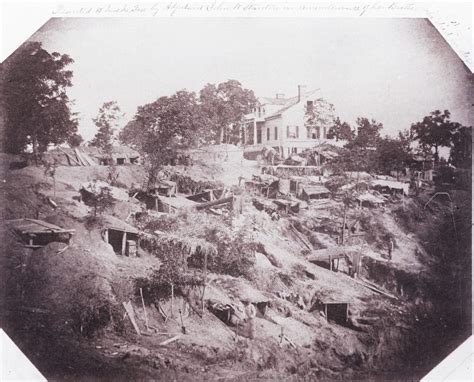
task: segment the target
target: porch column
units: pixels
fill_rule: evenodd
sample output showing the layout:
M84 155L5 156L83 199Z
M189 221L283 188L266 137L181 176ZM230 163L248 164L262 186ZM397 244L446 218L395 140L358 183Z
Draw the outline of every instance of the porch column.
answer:
M256 120L254 120L253 123L253 143L254 145L257 144L257 133Z

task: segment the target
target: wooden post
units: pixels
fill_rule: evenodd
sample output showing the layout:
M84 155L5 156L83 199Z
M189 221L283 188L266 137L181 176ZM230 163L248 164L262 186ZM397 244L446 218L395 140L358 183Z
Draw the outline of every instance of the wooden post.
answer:
M327 308L327 304L325 304L325 314L327 322L328 322Z
M204 303L204 297L205 291L207 284L207 251L204 255L204 283L202 296L201 301L202 309L202 313L204 316L204 308L205 310Z
M147 313L144 301L142 290L142 288L140 288L140 292L142 303L143 308L144 312L146 327L148 331L149 329L147 315Z
M127 233L125 232L123 233L122 242L122 248L121 252L122 256L125 256L126 252L126 243Z
M159 198L155 197L155 208L156 212L159 212L158 199Z
M105 241L105 242L109 243L109 240L108 229L105 229L104 237Z
M331 255L329 255L329 259L330 271L332 271L332 259Z
M175 284L171 283L171 317L174 317L174 285Z

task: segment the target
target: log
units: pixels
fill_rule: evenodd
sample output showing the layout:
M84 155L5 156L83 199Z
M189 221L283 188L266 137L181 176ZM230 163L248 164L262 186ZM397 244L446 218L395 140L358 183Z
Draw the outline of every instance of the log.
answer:
M143 295L142 288L140 288L140 292L142 303L143 309L144 311L145 321L147 329L148 331L149 329L147 315L146 307L145 306L144 299Z
M58 255L62 253L68 249L69 247L69 245L65 246L64 248L57 252L57 256Z
M311 245L307 239L303 237L301 233L295 228L293 224L292 225L291 223L290 228L295 235L309 250L313 250L312 246Z
M195 208L198 209L203 209L207 208L224 204L232 203L234 198L233 196L230 197L218 199L210 202L201 203L196 205Z
M296 349L296 345L285 335L283 335L283 337L292 347Z
M141 334L140 330L135 320L135 316L134 313L133 308L130 301L126 302L128 303L123 302L123 305L126 311L135 330L139 335Z
M361 280L354 279L355 282L369 289L379 293L385 296L393 299L398 300L398 297L382 290L368 283Z
M179 334L169 339L164 341L159 344L161 346L165 346L179 339L183 335Z
M64 153L70 160L80 166L82 166L79 162L66 152L59 147L57 148Z

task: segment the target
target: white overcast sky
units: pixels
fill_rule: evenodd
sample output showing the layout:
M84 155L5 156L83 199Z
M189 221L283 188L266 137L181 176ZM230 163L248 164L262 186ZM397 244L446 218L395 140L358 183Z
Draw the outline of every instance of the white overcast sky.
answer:
M76 61L71 67L74 73L73 86L68 92L70 97L75 100L74 110L80 112L80 133L88 140L94 135L95 129L91 121L104 101L115 100L126 114L124 123L132 118L137 107L182 89L198 92L206 83L217 83L232 79L238 79L243 86L252 89L257 96L273 96L277 93L284 93L288 96L296 96L298 84L304 84L309 89L320 88L322 96L335 105L337 115L352 124L358 116L374 118L383 123L384 133L392 135L416 122L435 109L450 109L453 119L467 125L473 125L468 112L472 104L468 69L426 19L391 18L373 19L309 18L64 18L51 20L30 39L41 41L47 50L68 54Z

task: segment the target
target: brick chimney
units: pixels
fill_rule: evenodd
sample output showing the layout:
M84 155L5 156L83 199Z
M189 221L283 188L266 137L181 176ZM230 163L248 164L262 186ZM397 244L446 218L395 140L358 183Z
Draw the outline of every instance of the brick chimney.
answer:
M298 102L300 102L303 97L304 97L306 85L298 85Z

